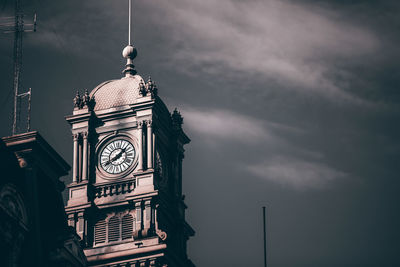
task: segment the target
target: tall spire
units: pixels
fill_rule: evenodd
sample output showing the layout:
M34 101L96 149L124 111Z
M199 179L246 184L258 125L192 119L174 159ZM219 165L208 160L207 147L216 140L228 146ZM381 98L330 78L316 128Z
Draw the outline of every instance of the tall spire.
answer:
M127 59L127 62L124 70L123 71L126 77L132 76L136 74L136 70L134 69L133 60L137 55L137 51L135 47L131 44L131 38L132 26L131 28L132 20L132 0L128 0L129 2L129 14L128 41L128 45L123 49L122 53L123 57Z

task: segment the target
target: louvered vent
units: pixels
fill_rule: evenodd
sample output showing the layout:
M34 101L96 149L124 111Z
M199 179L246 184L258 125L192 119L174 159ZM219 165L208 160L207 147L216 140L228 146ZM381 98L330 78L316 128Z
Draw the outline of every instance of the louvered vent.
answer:
M104 243L106 240L106 224L105 220L99 220L95 225L95 229L94 233L95 237L94 236L95 244L97 244Z
M122 217L122 240L130 239L132 238L133 226L133 219L132 215L128 214Z
M117 241L120 239L120 221L118 217L116 216L114 216L110 218L108 224L108 242Z

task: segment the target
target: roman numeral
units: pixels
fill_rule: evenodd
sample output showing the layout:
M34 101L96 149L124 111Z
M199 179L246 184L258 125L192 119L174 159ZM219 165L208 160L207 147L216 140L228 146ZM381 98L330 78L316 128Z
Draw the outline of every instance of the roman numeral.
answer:
M127 165L124 161L121 165L121 167L122 171L126 170L129 166L130 165Z
M116 148L120 148L121 146L121 141L116 141L115 144Z
M121 147L122 149L126 148L129 144L125 141L122 141Z
M107 168L107 172L112 173L114 169L114 167L115 166L111 165Z

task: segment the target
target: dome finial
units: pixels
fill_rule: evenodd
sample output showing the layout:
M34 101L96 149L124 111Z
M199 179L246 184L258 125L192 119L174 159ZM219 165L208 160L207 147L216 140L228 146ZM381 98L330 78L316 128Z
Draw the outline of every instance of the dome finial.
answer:
M123 57L127 59L127 61L125 69L123 71L126 77L131 76L136 74L136 70L134 69L133 60L137 55L137 51L135 47L131 45L129 45L125 47L122 52Z
M136 74L133 63L133 59L137 56L137 51L135 47L131 44L131 23L132 11L131 13L132 8L131 1L133 0L129 0L129 22L128 41L128 46L125 47L122 52L123 57L127 59L127 63L125 68L123 71L126 77L131 76Z

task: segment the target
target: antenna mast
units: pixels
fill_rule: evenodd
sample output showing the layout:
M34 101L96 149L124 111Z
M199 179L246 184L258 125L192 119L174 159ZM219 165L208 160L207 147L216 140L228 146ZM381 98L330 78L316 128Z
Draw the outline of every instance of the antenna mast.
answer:
M264 267L267 267L267 244L266 227L266 207L264 206L262 207L263 211L263 223L264 239Z
M29 95L28 106L27 131L31 130L30 129L31 91L30 87L29 91L21 94L19 92L22 63L22 48L23 32L36 32L36 23L37 17L35 12L34 17L33 24L24 24L24 15L21 6L21 0L15 0L15 9L14 24L7 23L1 26L7 26L5 27L13 26L13 30L8 30L3 33L14 33L14 80L13 84L14 90L14 101L13 116L12 135L15 135L18 131L18 126L20 118L20 109L18 103L19 99ZM25 30L25 26L33 26L33 28L29 30Z
M131 20L132 12L132 0L128 0L129 2L129 26L128 41L128 45L131 45L131 26L132 18Z

